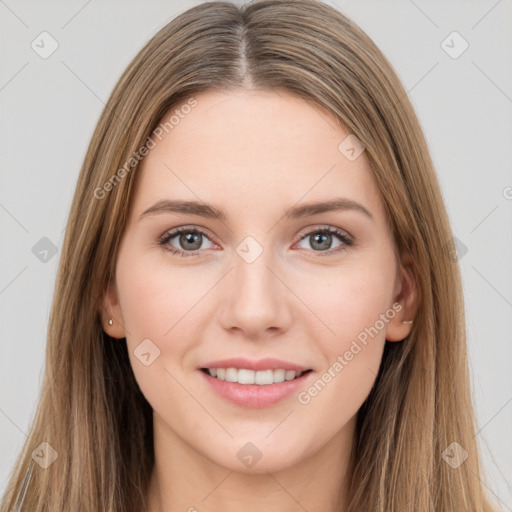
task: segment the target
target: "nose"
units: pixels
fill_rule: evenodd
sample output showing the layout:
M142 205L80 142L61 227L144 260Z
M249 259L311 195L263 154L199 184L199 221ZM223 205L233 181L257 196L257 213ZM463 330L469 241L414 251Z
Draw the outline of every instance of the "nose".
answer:
M274 265L269 251L265 250L256 260L249 263L237 254L233 256L233 268L225 280L219 318L223 328L234 333L239 332L243 337L253 340L261 340L273 337L285 331L290 327L292 315L290 309L293 294L289 290L279 275L279 271Z

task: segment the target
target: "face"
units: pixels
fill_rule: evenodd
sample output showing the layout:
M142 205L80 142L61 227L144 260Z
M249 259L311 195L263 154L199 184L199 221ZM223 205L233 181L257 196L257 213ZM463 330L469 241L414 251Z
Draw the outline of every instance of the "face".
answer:
M137 171L137 185L127 226L121 240L116 267L116 284L105 293L103 310L112 312L114 324L103 328L113 337L126 338L133 370L140 388L154 410L155 429L215 463L236 471L274 471L289 467L352 435L358 410L370 392L378 372L385 341L400 341L408 335L412 300L410 278L395 255L393 240L386 218L383 201L364 151L356 158L359 148L349 137L350 133L319 106L284 92L207 92L195 95L196 105L183 110L178 123L158 137ZM251 467L250 456L262 457Z

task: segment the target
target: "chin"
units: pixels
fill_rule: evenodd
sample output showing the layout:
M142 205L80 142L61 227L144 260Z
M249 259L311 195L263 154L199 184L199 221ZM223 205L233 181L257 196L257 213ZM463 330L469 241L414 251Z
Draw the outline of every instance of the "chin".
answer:
M282 443L272 443L268 439L254 442L248 441L234 442L235 446L229 448L220 453L215 453L208 456L212 462L232 471L247 474L262 474L270 472L276 472L284 470L300 462L299 458L301 453L297 448L297 444L283 447ZM280 445L280 451L276 450L276 445Z

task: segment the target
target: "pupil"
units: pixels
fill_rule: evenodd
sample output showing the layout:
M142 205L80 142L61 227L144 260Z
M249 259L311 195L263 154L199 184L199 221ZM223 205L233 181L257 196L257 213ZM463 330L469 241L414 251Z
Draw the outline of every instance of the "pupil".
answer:
M187 248L187 244L189 243L194 244L195 241L195 246L191 247L188 247L189 249L194 250L199 249L201 245L201 234L199 233L185 233L187 234L182 234L180 238L180 243L181 243L183 247Z
M323 243L318 244L316 248L323 249L328 249L330 245L331 239L331 235L327 233L318 233L314 235L313 236L314 243L312 245L313 249L317 243L318 239L323 237Z

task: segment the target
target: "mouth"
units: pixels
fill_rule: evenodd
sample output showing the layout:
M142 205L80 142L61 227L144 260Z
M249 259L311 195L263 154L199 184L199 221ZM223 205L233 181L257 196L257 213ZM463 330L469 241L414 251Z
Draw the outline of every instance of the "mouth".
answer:
M304 375L313 371L309 369L303 371L299 371L284 369L278 369L254 370L250 369L229 367L230 368L201 368L200 370L207 375L218 380L245 385L249 385L266 386L299 379Z
M203 376L205 382L216 395L240 407L254 409L260 409L274 406L298 393L308 382L314 373L312 369L300 370L295 370L279 368L263 370L256 370L232 367L224 368L212 367L210 368L200 368L199 374Z

